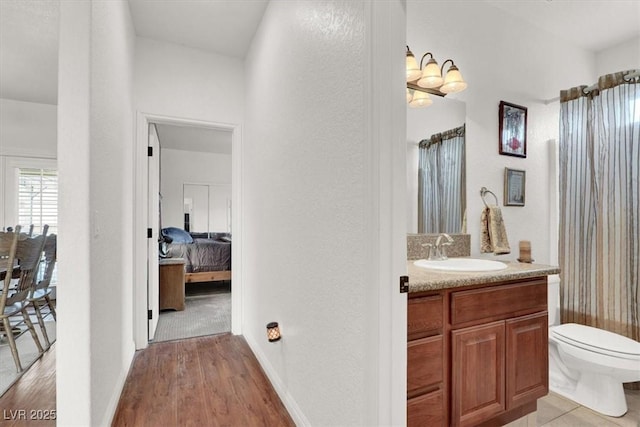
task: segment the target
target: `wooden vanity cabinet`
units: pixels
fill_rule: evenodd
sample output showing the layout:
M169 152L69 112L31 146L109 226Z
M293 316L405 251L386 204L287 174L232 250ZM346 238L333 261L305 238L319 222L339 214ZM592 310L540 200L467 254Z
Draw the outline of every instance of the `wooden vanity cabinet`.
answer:
M548 393L548 333L547 308L547 279L542 277L469 287L446 289L432 294L424 293L410 294L408 302L408 320L407 425L412 426L450 425L455 426L500 426L536 410L536 400ZM443 320L439 323L435 320L438 315ZM436 373L441 366L441 374Z
M442 293L431 293L409 298L407 315L408 327L407 372L407 426L432 426L445 425L446 381L446 372L445 357L446 347L443 333L444 317L444 302Z

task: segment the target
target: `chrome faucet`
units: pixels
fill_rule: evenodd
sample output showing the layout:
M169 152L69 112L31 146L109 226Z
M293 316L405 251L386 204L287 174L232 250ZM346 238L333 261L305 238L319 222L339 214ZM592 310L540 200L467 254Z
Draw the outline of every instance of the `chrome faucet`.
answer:
M435 246L433 244L429 243L426 243L421 245L422 247L426 247L427 249L427 254L426 259L428 260L432 260L436 259L434 253Z
M446 246L450 246L454 241L452 237L446 233L442 233L436 238L435 249L435 255L436 259L440 260L444 260L448 259L446 252ZM443 237L445 240L443 243Z
M449 235L445 233L441 233L437 238L435 244L427 243L420 245L427 248L427 255L426 259L431 260L444 260L448 259L446 252L446 246L450 246L454 242L453 238ZM443 242L443 238L445 241Z

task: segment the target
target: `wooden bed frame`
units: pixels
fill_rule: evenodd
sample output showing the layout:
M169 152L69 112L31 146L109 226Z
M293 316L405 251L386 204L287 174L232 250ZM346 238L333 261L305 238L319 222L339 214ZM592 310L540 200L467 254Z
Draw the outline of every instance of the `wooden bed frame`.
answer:
M185 283L196 283L203 282L220 281L231 280L231 270L226 270L222 271L215 271L192 273L185 273Z

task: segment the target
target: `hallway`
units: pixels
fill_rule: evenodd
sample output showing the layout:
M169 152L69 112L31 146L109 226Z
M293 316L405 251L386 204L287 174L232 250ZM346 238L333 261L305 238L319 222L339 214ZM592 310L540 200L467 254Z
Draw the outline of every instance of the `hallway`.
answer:
M294 426L293 422L262 370L243 337L226 334L153 344L136 354L119 402L112 426L176 426L191 425Z
M238 426L294 426L293 422L263 372L243 337L226 334L153 344L137 353L127 379L112 426L176 426L193 425L210 426L217 425ZM0 426L56 426L55 343L0 399Z

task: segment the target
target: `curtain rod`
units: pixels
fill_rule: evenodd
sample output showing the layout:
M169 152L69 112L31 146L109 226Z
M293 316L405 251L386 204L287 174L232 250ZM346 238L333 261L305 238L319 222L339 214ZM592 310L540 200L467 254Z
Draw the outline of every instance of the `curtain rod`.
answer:
M632 72L628 74L623 77L626 82L628 82L635 78L640 77L640 71L635 71L637 72ZM560 96L552 98L544 100L543 99L543 103L546 105L556 102L560 100ZM583 93L587 94L598 87L598 86L597 82L596 84L590 86L583 89Z
M594 90L598 88L598 84L597 83L582 89L582 92L585 94L587 94Z
M623 78L625 82L629 82L640 75L640 72L636 71L637 72L632 72L627 74L623 76ZM587 87L583 89L583 94L587 94L594 90L598 88L598 83L595 84Z

